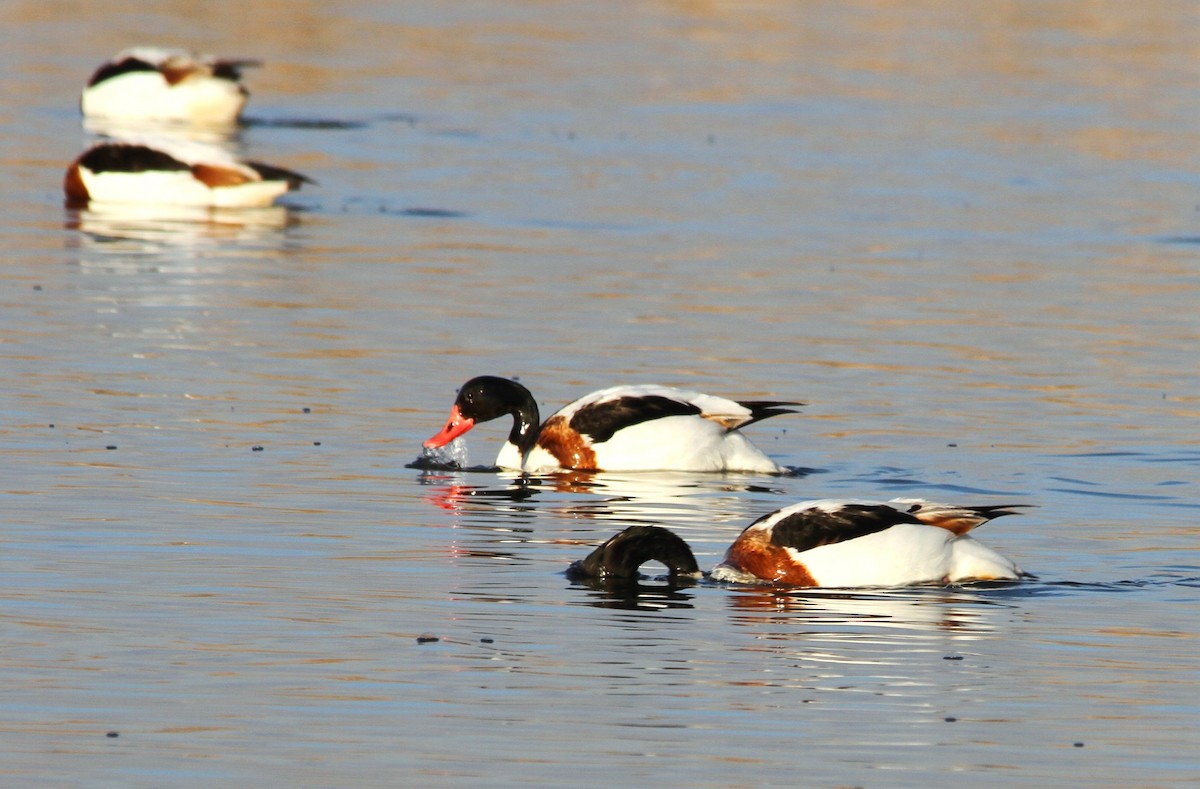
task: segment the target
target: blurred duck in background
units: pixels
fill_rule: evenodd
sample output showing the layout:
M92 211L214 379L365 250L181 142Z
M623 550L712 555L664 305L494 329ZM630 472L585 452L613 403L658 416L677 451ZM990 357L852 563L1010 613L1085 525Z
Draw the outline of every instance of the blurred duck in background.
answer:
M98 68L82 92L80 106L85 119L127 124L133 122L147 121L210 126L229 126L236 123L250 94L240 82L242 68L261 65L260 61L244 59L223 59L179 49L141 46L124 50Z
M97 204L145 204L179 206L205 206L217 208L251 208L269 206L280 196L313 181L302 174L283 168L258 162L239 160L220 148L196 143L165 139L97 143L83 153L67 168L63 184L67 207L82 208Z

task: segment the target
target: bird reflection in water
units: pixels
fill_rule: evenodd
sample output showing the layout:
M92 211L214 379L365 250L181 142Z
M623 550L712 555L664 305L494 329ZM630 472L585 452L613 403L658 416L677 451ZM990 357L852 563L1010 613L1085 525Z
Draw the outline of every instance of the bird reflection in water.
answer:
M876 637L881 629L906 632L925 631L973 638L996 632L996 618L1008 607L971 589L979 586L980 590L989 585L979 584L960 588L907 588L901 591L816 591L809 589L782 589L774 587L749 587L733 589L727 599L734 624L759 631L756 638L790 640L804 634L826 634L841 630L848 639L854 634L874 633Z
M666 520L677 522L681 513L701 499L709 508L705 519L710 522L739 522L746 515L740 498L732 498L728 494L757 493L776 495L782 491L762 485L761 478L738 475L704 475L676 472L644 472L620 474L590 471L567 471L535 475L486 467L463 467L425 454L405 466L421 470L418 483L436 489L425 499L437 507L451 511L490 506L502 514L514 502L525 502L540 496L544 499L540 508L561 518L656 523ZM482 474L500 483L496 485L469 485L466 480Z
M513 479L508 485L494 486L465 484L466 472L454 471L426 470L417 479L418 484L428 488L423 500L441 509L460 514L480 510L495 512L517 513L522 515L531 514L534 509L532 505L517 507L537 495L537 487L524 478Z
M202 206L185 206L130 204L98 204L86 208L66 210L65 229L79 231L85 245L89 243L112 254L120 254L130 251L127 247L113 248L114 241L140 245L137 251L151 251L159 249L202 249L225 243L269 244L277 248L282 245L285 231L297 222L293 212L280 206L251 209L219 209Z
M587 589L585 603L593 607L632 610L693 609L694 594L688 590L699 582L695 578L669 576L654 576L635 579L606 577L572 579L573 585Z

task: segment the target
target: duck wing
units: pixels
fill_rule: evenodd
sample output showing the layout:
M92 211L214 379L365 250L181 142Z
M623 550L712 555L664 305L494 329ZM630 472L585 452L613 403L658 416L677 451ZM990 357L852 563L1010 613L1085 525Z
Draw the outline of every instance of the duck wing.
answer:
M781 547L803 552L820 546L843 542L885 530L899 524L922 522L911 514L882 503L865 503L829 501L803 503L777 511L761 518L748 528L761 528L769 530L771 543Z

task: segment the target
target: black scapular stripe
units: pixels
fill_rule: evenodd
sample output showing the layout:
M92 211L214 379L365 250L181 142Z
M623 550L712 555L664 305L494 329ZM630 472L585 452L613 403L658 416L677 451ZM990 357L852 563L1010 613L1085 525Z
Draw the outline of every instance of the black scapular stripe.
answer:
M149 171L190 171L190 166L161 151L143 145L129 144L104 144L92 148L80 158L79 163L94 173L110 171L135 173Z
M144 71L158 71L157 66L135 57L127 57L117 62L107 63L98 68L87 83L88 88L106 80L128 73Z
M791 548L801 552L824 545L837 543L879 532L898 524L909 523L921 523L915 516L886 505L849 504L834 512L810 509L791 514L775 524L772 530L771 542L781 547Z
M589 436L594 443L601 443L610 439L619 430L636 424L670 416L689 415L699 415L703 412L698 406L667 397L651 395L647 396L627 396L585 407L572 416L569 423L570 427L582 434Z

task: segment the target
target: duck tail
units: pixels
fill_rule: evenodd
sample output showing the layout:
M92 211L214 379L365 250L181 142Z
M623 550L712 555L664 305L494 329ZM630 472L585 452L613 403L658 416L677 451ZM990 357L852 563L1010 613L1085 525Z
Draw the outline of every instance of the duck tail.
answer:
M940 504L919 499L895 499L894 503L901 506L908 505L906 512L921 522L946 529L957 535L965 534L980 525L993 519L1008 515L1020 514L1020 510L1034 505L1017 504L980 506L964 506Z
M807 404L803 402L781 401L739 401L739 404L749 409L751 414L748 420L740 424L739 428L779 415L797 413L797 408Z

